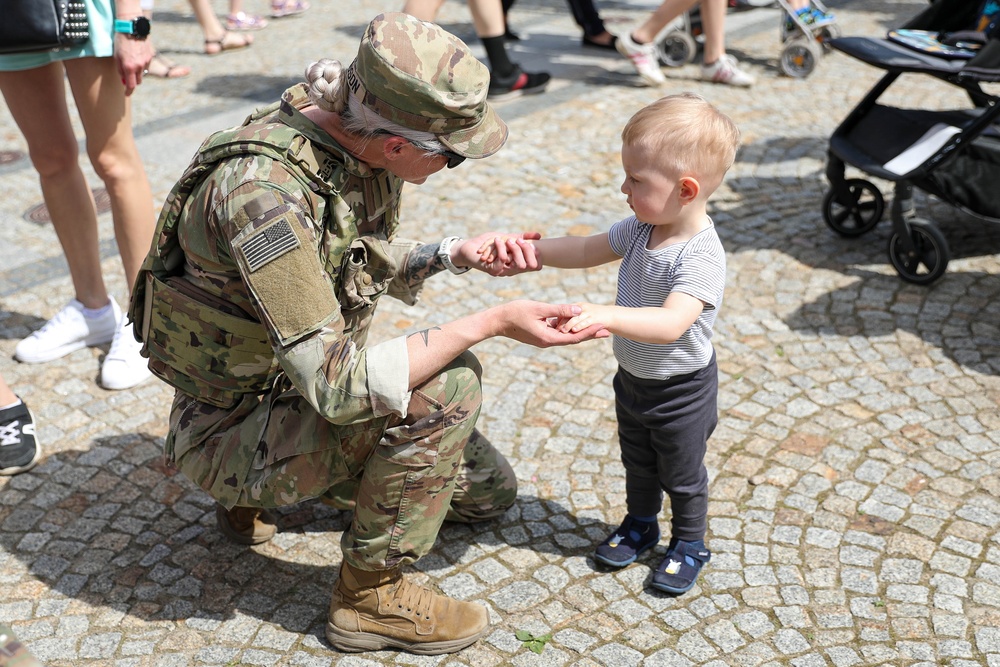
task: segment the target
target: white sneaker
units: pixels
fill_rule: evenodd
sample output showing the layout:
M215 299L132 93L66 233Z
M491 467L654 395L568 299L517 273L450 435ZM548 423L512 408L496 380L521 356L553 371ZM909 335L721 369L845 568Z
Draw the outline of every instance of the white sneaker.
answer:
M666 83L666 79L659 66L656 44L652 42L645 44L637 44L627 31L617 37L616 48L620 54L629 59L644 82L652 86L659 86Z
M88 319L83 312L83 305L75 299L61 310L40 329L18 343L15 349L14 359L26 363L43 363L59 358L84 347L104 344L112 340L122 317L120 308L111 297L111 307L104 316Z
M724 54L711 66L702 65L702 79L714 82L743 87L751 87L755 81L754 77L739 68L737 59L729 54Z
M104 388L112 390L120 390L130 388L139 384L150 377L151 373L148 368L148 361L140 355L141 344L134 337L132 323L126 323L128 318L122 317L122 325L116 332L110 348L101 368L101 384Z

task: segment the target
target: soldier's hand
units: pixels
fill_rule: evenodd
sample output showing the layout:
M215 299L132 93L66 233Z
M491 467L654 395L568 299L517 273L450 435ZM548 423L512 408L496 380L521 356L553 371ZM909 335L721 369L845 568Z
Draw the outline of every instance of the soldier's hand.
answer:
M550 304L536 301L518 300L496 307L502 336L541 348L574 344L596 338L606 338L611 334L602 324L596 324L575 332L561 332L557 325L578 316L582 312L579 306L564 304Z

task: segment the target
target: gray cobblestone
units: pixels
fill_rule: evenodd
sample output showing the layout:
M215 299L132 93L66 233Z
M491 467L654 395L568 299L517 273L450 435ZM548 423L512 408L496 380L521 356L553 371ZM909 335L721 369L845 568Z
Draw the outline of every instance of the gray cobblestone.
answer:
M0 165L8 189L0 232L0 327L4 377L33 406L43 444L41 466L0 481L0 615L51 667L222 667L235 664L315 667L624 665L793 667L872 665L1000 667L1000 636L994 628L1000 608L1000 429L995 400L1000 388L997 233L917 194L919 214L939 224L954 252L946 275L928 289L898 279L884 254L891 224L884 221L864 239L841 238L822 224L828 137L882 72L837 52L829 53L805 83L776 76L775 7L727 16L727 44L759 78L750 92L697 81L697 64L670 71L663 90L636 88L629 64L615 54L577 52L578 30L562 0L518 4L510 17L527 39L511 45L512 55L529 70L551 69L555 76L546 95L496 105L512 132L499 156L436 175L421 187L405 186L402 232L417 230L428 239L538 225L547 236L595 233L628 212L619 190L619 132L633 110L663 94L689 89L706 95L738 122L745 146L709 208L727 251L730 278L714 341L720 369L720 422L709 444L710 504L707 541L714 554L695 589L676 599L648 589L650 574L667 542L619 573L595 569L591 550L626 513L611 382L616 366L607 341L541 351L494 338L475 348L486 372L480 428L515 464L520 496L508 514L479 526L445 526L432 553L415 565L413 575L448 595L489 605L493 626L485 639L453 657L422 657L387 651L355 655L332 652L322 633L347 515L312 500L283 512L280 535L265 546L238 548L217 536L212 500L161 461L171 391L155 380L125 392L105 392L94 381L104 349L82 349L53 364L27 366L9 361L17 341L74 295L52 227L28 222L23 214L42 200L28 159ZM159 0L156 9L157 44L195 70L186 80L144 82L132 99L136 134L159 205L200 139L274 98L318 54L346 59L355 51L359 29L384 5L362 0L325 12L315 3L304 23L274 21L242 57L203 58L187 2ZM421 305L384 304L374 338L386 339L424 321L441 322L508 298L613 303L615 266L580 272L547 270L504 281L446 276L429 282ZM876 7L849 0L834 7L845 34L882 34L926 6L918 0L889 0ZM953 87L919 78L894 93L909 108L947 108ZM99 218L104 273L119 301L126 291L114 245L111 215ZM482 53L463 2L446 2L439 18ZM657 2L601 6L614 33L641 19ZM0 108L0 150L25 150L6 108ZM513 635L519 629L555 634L540 656L530 652ZM82 159L89 184L100 182Z

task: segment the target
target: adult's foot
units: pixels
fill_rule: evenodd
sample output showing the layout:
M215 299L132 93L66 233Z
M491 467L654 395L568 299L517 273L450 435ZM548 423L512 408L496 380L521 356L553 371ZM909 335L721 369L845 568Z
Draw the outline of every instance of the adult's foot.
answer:
M666 83L666 78L660 69L657 50L655 43L638 44L628 32L618 36L616 43L616 50L622 55L629 59L638 74L646 85L659 86Z
M310 3L304 0L286 0L282 1L272 1L271 6L271 18L279 18L291 16L303 13L310 8Z
M185 65L176 63L162 55L156 52L147 67L146 75L165 79L182 78L188 76L191 72L191 68Z
M736 58L728 54L723 54L715 63L703 64L701 68L701 75L703 80L740 87L751 87L755 81L754 77L740 67Z
M250 46L253 42L253 35L225 31L221 37L214 39L205 39L204 44L204 52L208 55L216 55L225 51L242 49Z
M261 16L251 15L241 11L235 14L228 15L226 19L226 26L228 30L237 31L253 31L263 29L268 25L268 21Z
M503 101L524 95L543 93L552 77L547 72L530 73L524 72L519 65L514 65L512 72L504 77L497 76L495 73L491 73L488 95L488 99L495 102Z
M584 34L581 41L582 46L605 50L616 51L616 47L617 37L609 32L605 31L595 35L588 35Z
M338 650L349 652L375 651L388 648L424 655L434 655L456 652L472 644L484 635L490 623L487 609L478 603L455 600L408 581L398 568L382 571L368 571L356 569L343 562L340 577L334 586L326 629L327 640Z

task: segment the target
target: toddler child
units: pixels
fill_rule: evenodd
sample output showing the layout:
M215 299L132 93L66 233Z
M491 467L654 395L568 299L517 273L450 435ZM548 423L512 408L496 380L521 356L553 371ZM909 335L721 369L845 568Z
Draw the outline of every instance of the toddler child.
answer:
M560 268L587 268L621 259L615 306L582 303L579 316L554 324L564 331L578 331L598 322L613 334L613 348L619 367L614 383L621 455L626 472L627 515L622 522L596 549L595 560L611 567L626 567L661 539L657 517L662 507L662 494L665 490L671 505L671 537L665 557L655 570L651 586L676 595L690 590L711 554L704 542L707 525L708 479L704 461L708 439L717 424L718 374L711 336L724 293L726 266L724 249L707 212L707 202L734 161L741 136L732 121L700 96L688 93L664 97L637 112L623 128L621 156L625 175L621 188L634 215L615 223L608 232L585 237L565 237L532 241L500 236L480 248L483 263L501 262L515 255Z

